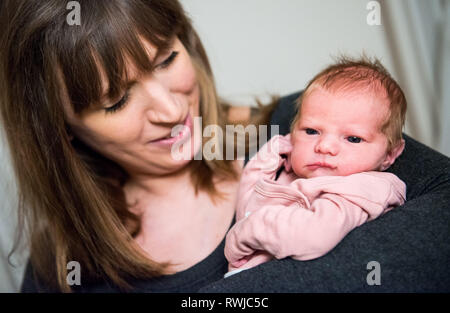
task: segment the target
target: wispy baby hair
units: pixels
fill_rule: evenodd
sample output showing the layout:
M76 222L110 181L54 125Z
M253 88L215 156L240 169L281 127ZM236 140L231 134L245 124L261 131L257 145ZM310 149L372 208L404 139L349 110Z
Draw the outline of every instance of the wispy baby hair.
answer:
M362 91L369 91L375 96L385 99L388 103L389 107L389 113L381 127L381 131L388 137L388 151L390 151L402 140L402 129L404 125L407 105L406 99L403 92L398 84L392 77L386 69L376 57L372 59L364 55L358 58L352 58L348 56L342 56L338 57L335 63L327 67L319 73L310 81L302 94L297 100L297 107L299 112L291 125L291 133L300 118L300 109L302 101L305 98L316 88L321 88L333 93L341 91L347 92Z

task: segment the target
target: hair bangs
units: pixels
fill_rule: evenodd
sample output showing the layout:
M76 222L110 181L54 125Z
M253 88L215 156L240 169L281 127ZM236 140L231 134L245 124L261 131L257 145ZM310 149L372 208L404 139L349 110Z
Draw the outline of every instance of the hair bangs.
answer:
M161 1L135 2L85 1L81 5L84 9L83 21L80 26L65 26L67 35L61 39L59 50L59 63L61 68L66 89L71 103L75 113L79 113L86 109L101 107L106 100L115 100L121 96L126 88L130 78L153 71L153 65L144 41L149 43L157 50L153 53L157 56L167 50L175 37L182 29L183 20L178 15L177 8L167 10L155 10L155 6L161 5Z

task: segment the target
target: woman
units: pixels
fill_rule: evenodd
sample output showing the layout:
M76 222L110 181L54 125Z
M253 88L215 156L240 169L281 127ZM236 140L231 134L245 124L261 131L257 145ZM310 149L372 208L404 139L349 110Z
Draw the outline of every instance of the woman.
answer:
M235 198L242 161L193 159L200 149L202 132L197 129L200 116L203 127L228 124L226 117L232 115L218 99L209 63L202 45L177 0L80 1L81 25L68 25L66 2L53 0L43 1L4 1L0 13L2 51L0 56L1 114L10 147L20 193L20 208L21 225L26 223L30 246L30 262L23 286L23 291L99 291L120 290L177 291L192 292L222 277L228 268L223 253L223 239L233 220ZM176 159L171 156L171 148L178 139L168 139L174 126L184 124L193 136L180 135L190 149L189 158ZM79 262L81 269L81 285L70 286L66 281L69 261ZM237 115L249 115L248 110Z

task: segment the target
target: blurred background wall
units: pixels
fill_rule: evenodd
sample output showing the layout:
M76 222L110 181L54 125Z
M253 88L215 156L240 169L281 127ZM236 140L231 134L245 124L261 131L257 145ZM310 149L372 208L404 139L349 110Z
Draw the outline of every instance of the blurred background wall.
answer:
M237 105L255 105L254 96L267 100L270 93L284 95L303 89L308 81L320 70L333 61L332 57L342 53L357 56L364 52L370 56L378 57L404 89L409 105L405 132L425 144L445 154L450 157L450 0L397 0L393 1L337 0L181 0L198 31L208 53L215 75L219 94ZM27 255L26 251L13 255L12 262L18 266L12 267L7 261L7 256L12 246L16 222L15 209L17 203L16 190L5 140L1 135L0 150L0 284L0 292L15 292L19 290Z
M406 133L450 157L450 100L449 96L450 80L450 0L381 0L377 1L361 0L249 0L234 1L214 0L182 0L202 39L210 58L217 82L219 94L237 105L254 105L254 95L264 99L271 93L285 95L302 89L315 74L333 61L333 57L343 54L357 56L364 52L379 59L400 84L406 95L408 103Z

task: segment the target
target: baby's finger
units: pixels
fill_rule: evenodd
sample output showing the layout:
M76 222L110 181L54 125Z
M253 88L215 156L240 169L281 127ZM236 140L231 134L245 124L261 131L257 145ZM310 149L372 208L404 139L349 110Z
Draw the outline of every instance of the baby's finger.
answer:
M246 259L245 257L237 261L231 263L231 264L234 268L238 268L242 266L243 265L248 262L247 257Z

